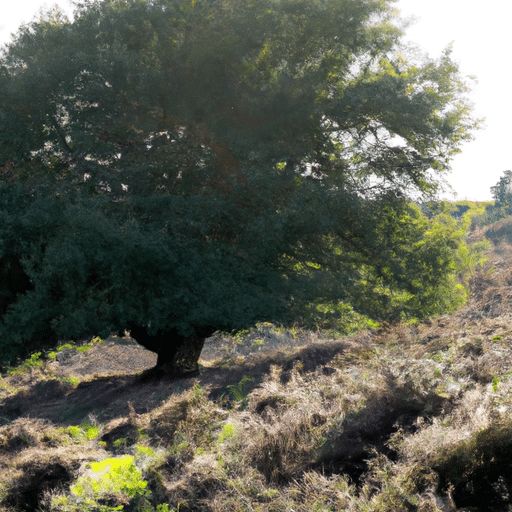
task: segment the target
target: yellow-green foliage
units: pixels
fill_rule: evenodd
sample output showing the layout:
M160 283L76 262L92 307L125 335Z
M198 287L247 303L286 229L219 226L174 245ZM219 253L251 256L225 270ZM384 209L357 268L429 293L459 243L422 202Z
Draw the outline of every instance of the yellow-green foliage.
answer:
M57 352L64 351L62 350L67 350L75 348L75 347L76 346L71 343L67 343L63 344L58 347L57 348Z
M459 278L464 279L468 274L472 274L477 266L481 266L484 262L486 258L486 252L490 245L486 240L470 245L466 244L466 240L471 222L470 210L461 219L457 221L446 214L438 216L433 223L433 229L438 237L444 237L456 245L455 260L454 270L458 273Z
M11 375L19 373L24 373L32 368L42 367L43 363L41 359L41 352L34 353L22 363L15 368L8 370L7 375Z
M65 433L66 433L77 443L85 442L89 440L95 439L99 434L99 430L96 425L92 425L88 423L83 423L79 426L70 426L65 429Z
M78 478L76 482L70 487L72 497L59 496L53 499L52 506L57 509L64 510L124 510L122 505L112 507L102 505L98 502L109 498L115 498L119 501L127 501L122 497L131 498L147 494L147 482L142 477L142 473L135 465L133 456L127 455L119 458L109 458L102 461L89 463L87 474Z
M376 320L401 321L411 324L423 319L454 311L468 300L468 279L476 267L483 264L489 244L485 241L472 244L467 243L473 217L484 211L485 206L478 203L465 202L458 204L460 214L453 203L442 201L419 206L411 203L399 213L389 211L389 218L379 226L378 249L370 262L362 260L358 265L351 285L345 285L346 298L333 301L321 296L302 310L305 326L333 330L338 336L378 326ZM384 255L376 270L374 259L380 258L380 254ZM337 249L342 254L347 253L347 249L341 246ZM390 252L387 244L393 240L393 248Z
M486 211L487 206L494 203L491 201L479 201L481 202L473 201L463 200L461 201L456 201L455 206L461 205L462 206L467 206L469 209L464 213L463 217L471 219L476 216L481 215Z
M57 353L66 350L70 350L74 349L81 353L85 352L89 350L96 345L104 343L100 337L93 337L90 342L82 345L77 345L71 342L60 345L53 351L47 352L46 357L52 361L56 359Z
M77 351L81 352L85 352L89 350L93 347L98 344L102 344L103 340L99 337L94 337L90 342L79 346L76 346Z
M65 376L67 377L63 377L59 378L59 380L67 385L71 388L76 388L80 383L81 382L79 378L74 376Z
M232 423L228 423L226 424L225 424L222 430L219 435L218 439L219 443L223 443L228 440L234 437L236 433L236 431L235 427Z
M444 272L443 282L435 282L435 276L431 275L433 287L425 293L425 306L418 304L418 296L407 297L405 301L412 310L416 310L420 317L423 307L429 314L434 315L453 311L465 303L468 297L467 280L474 272L477 267L483 265L489 245L488 241L482 241L471 245L467 243L472 217L483 209L476 202L476 207L467 204L470 208L460 219L456 219L450 214L454 206L447 202L443 202L435 205L434 215L427 221L418 218L418 223L426 223L427 228L421 240L413 244L413 253L429 255L429 251L435 250L436 263L431 262L427 256L424 263L432 266L434 274L439 270Z
M106 495L122 493L132 497L138 494L144 494L148 483L142 479L142 472L135 465L133 456L127 455L119 458L111 458L98 462L93 462L89 463L90 471L89 475L83 477L79 477L76 483L71 486L71 491L75 496L82 497L90 497L94 499L98 499Z
M157 454L152 448L139 445L135 445L135 463L139 468L146 469L149 465L153 466L157 465L161 462L162 458L162 453Z

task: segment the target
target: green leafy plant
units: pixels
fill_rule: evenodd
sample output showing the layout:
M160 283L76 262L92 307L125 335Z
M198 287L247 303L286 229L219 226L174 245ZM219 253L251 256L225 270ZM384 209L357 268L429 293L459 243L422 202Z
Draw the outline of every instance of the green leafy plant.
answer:
M248 391L249 384L253 382L253 378L248 376L244 376L239 383L235 384L228 385L227 387L233 399L237 404L239 408L245 408L247 403Z
M123 437L116 439L113 443L114 448L119 449L127 447L129 444L129 442L127 438Z
M71 497L56 497L52 503L53 507L71 510L73 505L80 510L93 510L104 511L123 510L123 505L112 506L101 504L104 500L112 499L122 502L137 496L144 496L148 494L147 487L148 483L143 478L142 472L136 467L133 456L127 455L122 457L106 459L102 461L89 463L86 475L78 478L75 483L70 486Z
M492 385L493 393L496 393L498 389L498 387L501 381L501 379L495 375L492 379Z
M31 354L31 356L23 361L22 363L15 368L8 370L7 374L12 375L18 373L23 373L33 368L39 368L43 366L43 362L41 358L42 352L38 352Z
M88 343L78 346L74 347L76 348L78 352L82 352L82 353L87 351L94 347L96 345L100 345L104 342L103 341L100 337L96 336Z
M232 438L236 435L236 431L235 426L231 423L226 423L219 434L218 438L218 442L221 444L228 440Z
M60 377L59 380L60 380L66 384L71 388L75 388L79 385L81 381L78 377L72 376L67 376L65 377Z
M83 423L79 426L69 426L64 430L76 443L80 443L97 438L99 435L99 429L97 425L93 425L88 423Z
M57 347L57 352L62 352L60 351L74 349L77 347L74 344L70 343L66 343Z

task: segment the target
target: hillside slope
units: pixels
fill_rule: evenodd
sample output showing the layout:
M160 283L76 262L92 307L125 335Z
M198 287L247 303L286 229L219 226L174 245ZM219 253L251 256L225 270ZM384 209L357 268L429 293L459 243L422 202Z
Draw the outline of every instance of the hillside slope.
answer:
M91 343L88 350L65 348L42 360L35 356L0 381L0 509L7 511L44 510L209 511L456 511L509 511L512 501L512 247L503 244L493 247L488 264L476 272L471 282L472 297L466 306L457 313L414 326L394 325L340 339L324 339L319 335L298 331L286 331L267 325L237 338L210 339L204 350L200 377L155 383L145 379L143 371L153 365L156 357L126 338Z

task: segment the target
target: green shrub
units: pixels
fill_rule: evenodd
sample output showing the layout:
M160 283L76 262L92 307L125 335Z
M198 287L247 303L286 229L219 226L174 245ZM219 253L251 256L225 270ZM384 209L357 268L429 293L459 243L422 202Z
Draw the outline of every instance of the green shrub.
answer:
M57 496L52 501L52 507L57 510L74 511L86 511L95 510L103 512L124 510L123 504L138 496L148 495L146 488L148 484L143 478L142 472L136 467L133 456L128 455L118 458L111 458L96 462L89 462L87 474L78 478L70 488L71 496Z

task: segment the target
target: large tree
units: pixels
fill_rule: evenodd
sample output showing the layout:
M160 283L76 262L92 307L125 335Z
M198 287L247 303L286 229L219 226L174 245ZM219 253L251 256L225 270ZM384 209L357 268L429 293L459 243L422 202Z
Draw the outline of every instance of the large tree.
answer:
M475 127L465 95L466 85L447 50L438 60L418 57L400 43L402 34L389 0L89 0L77 3L72 22L55 9L20 29L0 59L0 271L5 277L0 295L0 341L4 360L59 338L126 330L160 357L157 365L176 375L195 367L205 338L218 329L237 329L261 320L288 321L301 316L314 301L342 301L373 317L390 313L390 295L381 292L386 287L426 296L450 269L440 243L418 254L410 250L422 236L420 213L410 206L409 198L436 192L440 175L449 169L450 160Z

